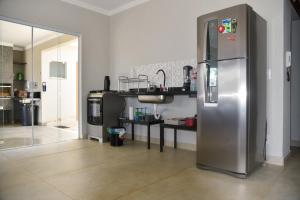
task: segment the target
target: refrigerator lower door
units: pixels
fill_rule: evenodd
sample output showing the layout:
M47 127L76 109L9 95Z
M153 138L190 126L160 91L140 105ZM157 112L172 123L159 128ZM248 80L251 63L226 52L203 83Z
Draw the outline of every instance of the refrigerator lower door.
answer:
M197 100L198 123L197 138L197 162L198 166L202 166L218 170L227 171L231 173L247 174L247 59L231 59L210 63L203 63L198 65L198 88L199 88Z

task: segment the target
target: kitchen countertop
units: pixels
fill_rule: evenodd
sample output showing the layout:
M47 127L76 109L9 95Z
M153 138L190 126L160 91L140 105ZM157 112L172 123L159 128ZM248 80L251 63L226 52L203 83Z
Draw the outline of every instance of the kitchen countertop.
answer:
M195 91L182 91L182 88L169 88L169 90L167 91L161 91L147 92L146 89L140 89L139 93L136 89L129 91L119 91L118 94L125 97L135 97L141 95L186 95L190 97L195 97L197 96L197 92Z

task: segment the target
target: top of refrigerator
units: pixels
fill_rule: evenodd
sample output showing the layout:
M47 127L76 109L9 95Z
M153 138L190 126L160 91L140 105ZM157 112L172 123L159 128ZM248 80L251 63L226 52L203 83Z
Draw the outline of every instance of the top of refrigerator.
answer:
M225 9L198 17L198 63L212 61L232 59L241 58L247 58L248 52L247 45L248 37L248 16L252 9L246 4L240 5Z

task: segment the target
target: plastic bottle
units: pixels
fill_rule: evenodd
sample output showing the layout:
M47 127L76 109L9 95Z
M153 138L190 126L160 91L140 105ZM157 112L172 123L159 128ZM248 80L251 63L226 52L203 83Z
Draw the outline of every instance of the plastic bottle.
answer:
M192 72L191 78L190 91L197 91L197 73L196 69L193 69Z
M132 121L134 120L134 110L133 106L130 106L129 109L129 120Z

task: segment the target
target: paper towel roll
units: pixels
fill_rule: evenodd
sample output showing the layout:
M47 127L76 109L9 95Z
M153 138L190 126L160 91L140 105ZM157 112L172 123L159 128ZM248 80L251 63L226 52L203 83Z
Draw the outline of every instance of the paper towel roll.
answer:
M134 120L134 110L132 106L130 106L129 109L129 120Z

